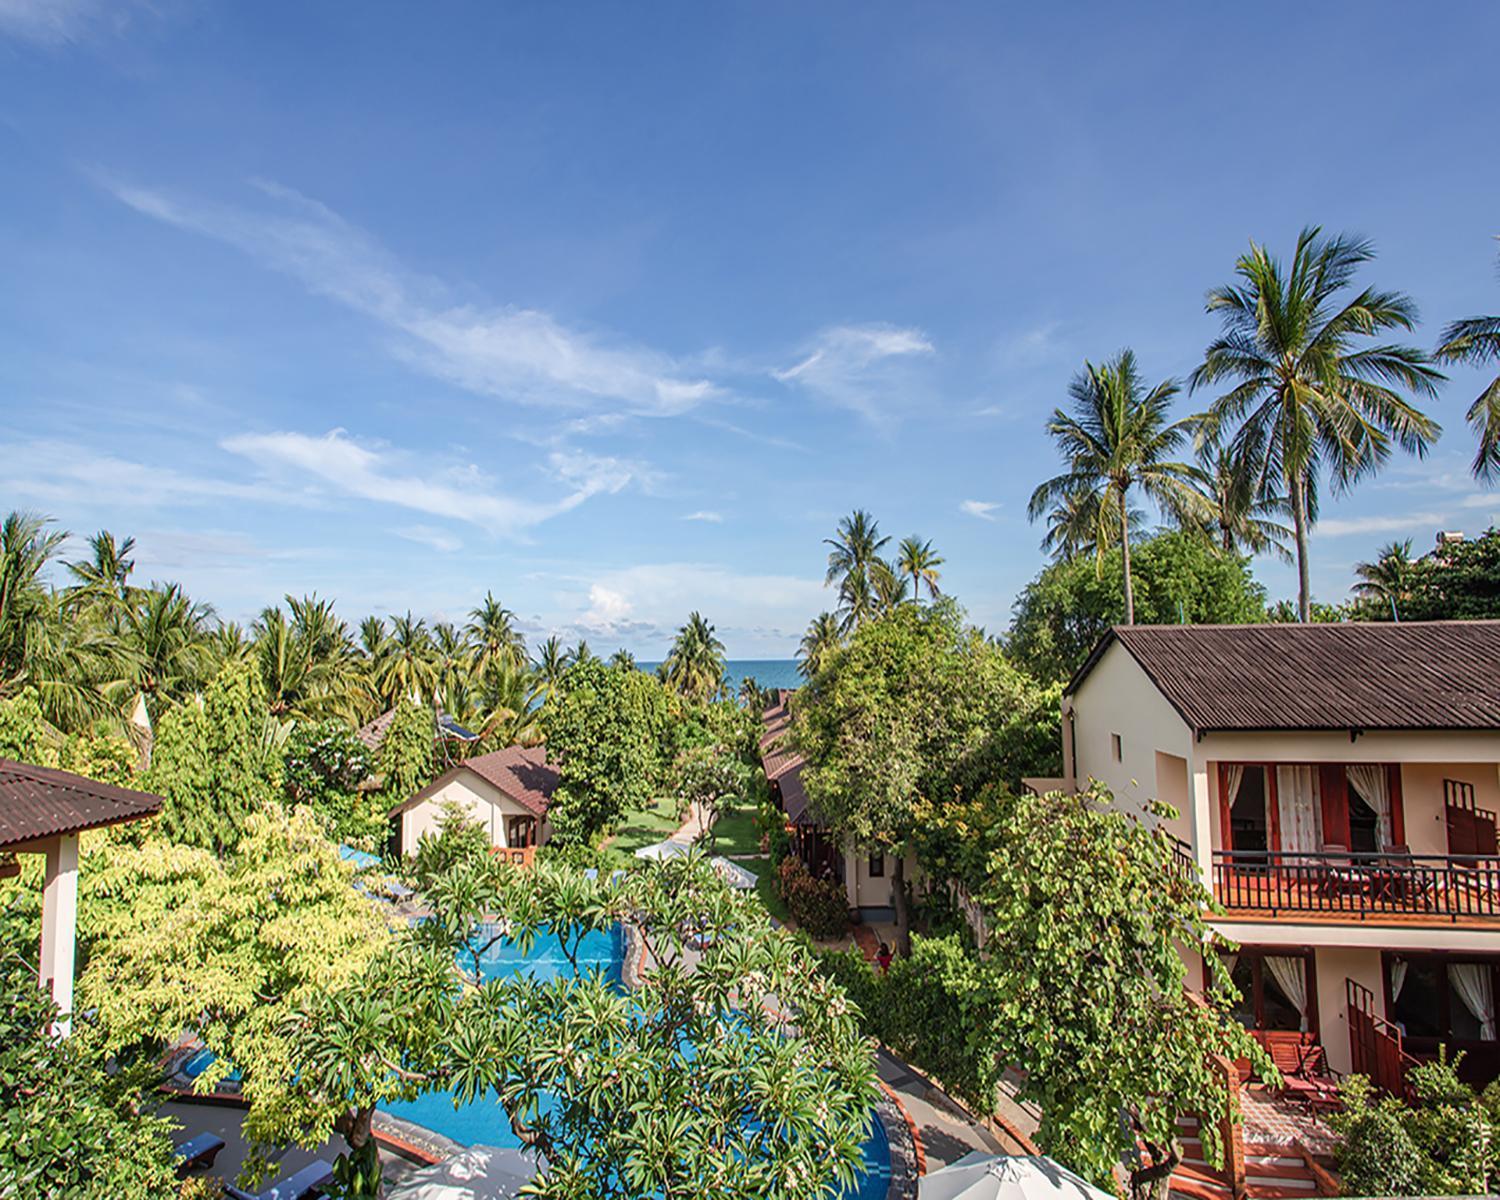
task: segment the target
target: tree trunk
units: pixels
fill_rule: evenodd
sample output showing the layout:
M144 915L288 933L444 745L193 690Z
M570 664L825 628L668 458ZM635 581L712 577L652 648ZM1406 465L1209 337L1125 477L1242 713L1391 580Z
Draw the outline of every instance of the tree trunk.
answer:
M1151 1145L1147 1146L1152 1158L1152 1166L1131 1171L1129 1184L1132 1200L1168 1200L1171 1176L1181 1161L1181 1150L1175 1139L1168 1147L1163 1148Z
M909 957L911 949L910 913L905 888L904 851L899 846L895 854L892 875L892 891L896 920L897 954L903 957Z
M1310 591L1308 537L1306 510L1305 476L1298 476L1291 481L1290 494L1298 562L1299 598L1299 620L1304 623L1310 622Z
M1121 528L1125 607L1125 623L1131 626L1134 622L1134 608L1129 537L1129 518L1125 492L1120 489L1118 496L1121 509Z

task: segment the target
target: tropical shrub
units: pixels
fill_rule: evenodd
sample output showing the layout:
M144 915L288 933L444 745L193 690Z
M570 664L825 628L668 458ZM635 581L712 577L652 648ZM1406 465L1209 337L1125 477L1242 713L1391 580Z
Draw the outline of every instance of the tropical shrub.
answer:
M1500 1086L1492 1085L1482 1097L1457 1076L1461 1056L1450 1060L1445 1053L1438 1060L1413 1067L1408 1076L1416 1094L1416 1103L1409 1105L1389 1096L1378 1096L1365 1076L1347 1076L1339 1091L1345 1108L1328 1119L1340 1139L1334 1155L1348 1195L1419 1196L1479 1195L1495 1192L1500 1185Z
M119 1062L109 1071L90 1029L77 1017L72 1037L58 1039L49 1030L59 1013L49 997L37 984L35 967L10 954L0 957L0 1198L77 1197L81 1200L135 1200L176 1194L170 1123L150 1114L148 1081L139 1071Z
M777 869L778 891L798 927L817 938L832 938L842 936L849 928L849 909L844 888L835 881L816 879L795 855L786 855Z
M433 711L426 705L414 699L404 699L396 703L392 717L378 751L376 763L380 785L381 802L387 809L408 799L428 783L435 774L435 721Z
M374 771L374 754L343 722L335 720L297 722L289 737L283 762L283 786L285 799L292 805L306 805L328 819L333 836L338 840L369 842L379 837L386 827L381 803L359 787Z

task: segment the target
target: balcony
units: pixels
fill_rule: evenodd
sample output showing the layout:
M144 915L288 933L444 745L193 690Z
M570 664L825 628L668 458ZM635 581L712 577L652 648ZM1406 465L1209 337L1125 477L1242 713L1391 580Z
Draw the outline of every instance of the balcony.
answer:
M1251 917L1308 916L1314 919L1476 923L1500 923L1500 856L1331 852L1215 851L1212 856L1213 894L1230 916Z

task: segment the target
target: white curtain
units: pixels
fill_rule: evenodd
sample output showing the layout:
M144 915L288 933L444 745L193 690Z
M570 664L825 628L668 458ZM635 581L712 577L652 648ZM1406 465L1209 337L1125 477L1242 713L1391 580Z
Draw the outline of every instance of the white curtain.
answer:
M1281 848L1282 853L1316 853L1323 848L1320 793L1317 768L1304 765L1284 765L1277 768L1277 801L1280 820Z
M1245 772L1245 766L1237 764L1233 764L1226 767L1224 777L1226 793L1225 807L1232 810L1243 781Z
M1496 1034L1493 982L1489 964L1449 963L1447 969L1452 990L1459 996L1465 1006L1480 1024L1480 1037L1484 1040L1495 1040Z
M1391 843L1391 808L1388 772L1384 765L1362 764L1347 766L1346 771L1347 778L1367 804L1372 808L1377 817L1376 834L1377 848L1384 851Z
M1293 1004L1300 1014L1300 1029L1305 1032L1309 1027L1305 960L1301 958L1267 956L1263 960L1263 966L1283 993Z
M1393 1003L1400 998L1410 963L1403 959L1399 959L1392 962L1389 973L1391 997Z

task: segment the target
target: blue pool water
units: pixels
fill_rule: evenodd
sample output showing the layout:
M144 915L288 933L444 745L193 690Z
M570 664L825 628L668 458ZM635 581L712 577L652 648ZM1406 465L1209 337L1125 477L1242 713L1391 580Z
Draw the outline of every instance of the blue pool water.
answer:
M455 1108L452 1092L430 1092L411 1102L397 1102L386 1105L384 1110L466 1145L520 1146L502 1109L492 1098ZM523 972L545 980L572 973L572 968L555 937L538 936L528 955L509 942L499 942L487 951L479 966L484 979L507 977ZM844 1193L841 1200L885 1200L891 1175L889 1146L882 1125L874 1119L871 1134L863 1146L864 1175L854 1188ZM613 983L620 985L626 945L622 927L615 926L611 930L586 934L577 952L581 970L602 969Z

